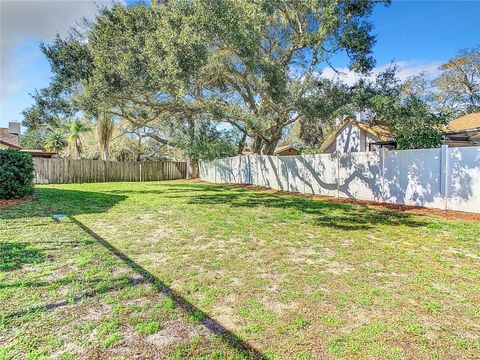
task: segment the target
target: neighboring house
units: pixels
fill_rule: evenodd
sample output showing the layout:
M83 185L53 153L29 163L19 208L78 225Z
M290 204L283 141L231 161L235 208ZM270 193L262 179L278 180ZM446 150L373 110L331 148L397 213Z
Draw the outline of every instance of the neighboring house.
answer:
M21 151L27 153L28 153L33 157L47 158L51 158L57 155L55 152L51 152L39 150L33 150L23 149L19 151Z
M50 158L57 154L53 152L48 152L40 150L31 150L23 149L19 146L20 140L20 129L21 131L20 123L10 122L8 128L0 128L0 150L9 149L17 150L31 154L33 158L34 157Z
M289 145L281 146L276 148L273 155L278 156L300 155L300 150L293 145ZM249 147L245 146L242 152L242 155L253 155L253 153Z
M0 140L0 150L4 150L8 149L19 150L21 149L21 147L11 144L2 140Z
M274 152L274 155L279 156L300 155L300 150L294 146L292 145L284 145L286 146L281 146L276 148Z
M390 149L394 149L396 145L389 132L385 126L379 125L370 125L364 121L358 121L351 118L347 118L342 122L332 134L325 139L320 148L321 151L327 153L332 153L336 151L343 153L350 152L360 152L371 151L379 147L384 147Z
M471 113L451 121L447 126L445 135L444 144L454 147L473 146L480 146L480 113Z
M20 132L20 123L10 122L8 128L0 128L0 149L11 149L20 150L19 142Z

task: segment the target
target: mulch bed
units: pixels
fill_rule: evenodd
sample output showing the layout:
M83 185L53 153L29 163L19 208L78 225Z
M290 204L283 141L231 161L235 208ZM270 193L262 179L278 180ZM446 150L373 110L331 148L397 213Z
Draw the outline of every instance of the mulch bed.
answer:
M312 197L324 201L329 201L343 203L349 203L360 204L373 207L379 207L421 215L436 215L448 219L454 219L474 221L480 221L480 214L450 210L443 210L439 209L427 208L416 206L387 203L376 202L361 200L337 198L328 197L324 196L313 195Z
M25 197L16 199L10 199L8 200L4 199L0 199L0 209L4 209L12 207L26 202L31 201L34 199L34 196L29 196Z

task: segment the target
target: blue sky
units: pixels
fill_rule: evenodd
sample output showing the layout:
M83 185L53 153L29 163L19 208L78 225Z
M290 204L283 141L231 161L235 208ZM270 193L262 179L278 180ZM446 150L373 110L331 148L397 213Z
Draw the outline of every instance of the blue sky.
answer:
M371 19L374 25L377 39L373 54L377 62L378 70L385 67L394 60L398 65L401 79L423 71L434 71L438 65L454 56L460 49L480 45L480 1L394 1L390 7L377 6ZM96 5L87 1L50 1L30 3L1 0L2 11L1 28L2 55L0 107L0 127L4 127L10 121L22 121L21 111L33 103L29 94L37 88L48 86L50 76L49 65L39 50L40 40L51 41L56 32L64 34L71 25L82 16L92 17L96 10ZM340 58L335 65L341 68L347 65ZM324 70L326 76L333 76L328 70ZM350 75L345 69L347 81Z

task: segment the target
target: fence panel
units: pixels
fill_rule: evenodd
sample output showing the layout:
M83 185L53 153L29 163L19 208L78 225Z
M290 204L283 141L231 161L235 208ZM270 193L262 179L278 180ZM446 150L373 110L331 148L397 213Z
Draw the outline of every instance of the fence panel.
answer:
M480 147L449 148L445 146L440 149L429 149L314 155L277 157L264 155L242 156L200 163L200 177L206 181L220 183L232 183L253 184L280 190L374 201L480 213Z
M186 177L186 162L123 162L81 159L81 160L50 158L34 158L35 177L34 182L39 184L99 182L134 181L151 181L175 179L181 179Z
M418 150L412 150L390 151L385 152L384 169L384 198L386 202L409 205L440 208L444 207L444 200L441 190L441 149L420 149Z
M382 184L383 173L381 163L381 154L376 152L359 152L355 153L346 153L339 155L338 164L338 197L350 198L373 201L383 201Z
M480 212L480 147L470 148L472 147L456 148L449 149L447 164L447 182L446 186L448 190L447 209L456 210L474 212Z
M298 157L302 163L304 168L304 179L305 185L304 192L308 194L331 196L338 196L338 179L337 170L338 166L337 159L337 154L332 154L306 155Z

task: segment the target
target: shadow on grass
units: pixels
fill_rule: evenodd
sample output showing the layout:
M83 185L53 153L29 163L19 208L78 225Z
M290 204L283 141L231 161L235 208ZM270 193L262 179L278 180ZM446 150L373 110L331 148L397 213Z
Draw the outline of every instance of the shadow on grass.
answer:
M12 321L13 319L18 318L30 314L42 312L55 309L80 302L83 300L95 297L99 295L107 293L113 291L117 291L131 286L135 286L146 282L144 278L138 279L120 278L122 279L115 279L115 285L104 286L97 289L74 297L68 300L63 301L55 303L51 303L46 305L42 305L23 310L18 312L12 313L3 317L3 321L6 322Z
M21 242L12 243L4 242L0 242L0 271L9 271L21 268L23 265L32 264L37 264L45 261L45 255L39 250L33 247L31 243Z
M108 279L97 278L93 279L79 279L70 277L62 278L50 281L40 280L33 281L31 280L24 280L7 284L0 283L0 289L15 288L20 288L24 289L28 288L47 287L59 287L74 284L84 284L89 286L99 284L105 283L112 280ZM113 280L114 281L122 280L121 278Z
M219 193L184 196L190 204L201 205L226 205L241 208L251 208L260 207L286 209L314 216L313 223L319 226L330 227L342 230L368 230L379 224L398 226L402 225L412 227L418 227L425 226L425 223L407 213L394 210L378 208L371 208L362 204L341 203L308 198L304 195L278 194L261 191L254 187L249 188L227 187L222 187L225 192ZM169 197L177 197L175 194Z
M177 292L168 286L158 278L100 236L91 229L74 217L70 217L71 221L75 224L91 237L98 241L102 245L129 267L138 274L146 281L153 285L156 289L172 299L175 304L175 308L179 310L188 316L196 319L214 334L221 336L224 342L244 355L250 358L261 359L265 358L260 352L224 327L224 326L209 316L194 305L189 302Z
M20 206L11 208L5 211L0 211L0 220L8 220L21 218L42 217L49 217L53 214L58 213L64 214L68 216L106 212L118 203L127 199L127 195L121 195L98 192L94 192L75 190L70 190L55 188L40 188L36 190L37 200L23 204Z
M167 195L171 193L202 192L219 192L225 190L220 187L214 187L209 185L199 184L191 183L193 184L186 183L171 184L173 183L161 184L162 188L157 190L152 189L144 190L113 190L105 191L102 193L111 194L150 194ZM149 183L149 187L153 186Z

